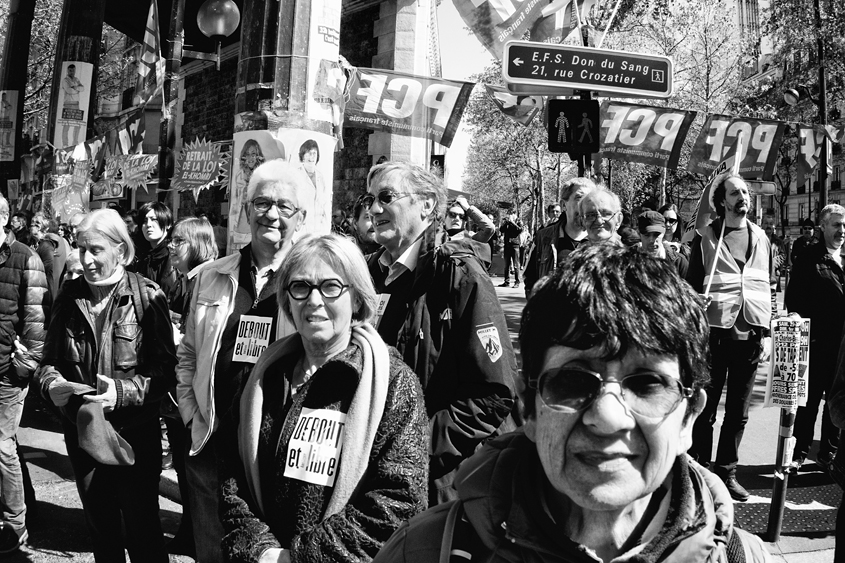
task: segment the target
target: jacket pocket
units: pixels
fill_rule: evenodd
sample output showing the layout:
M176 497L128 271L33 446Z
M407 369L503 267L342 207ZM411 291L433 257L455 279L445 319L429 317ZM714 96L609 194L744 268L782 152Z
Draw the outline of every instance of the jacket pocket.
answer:
M65 326L65 334L64 359L72 363L81 363L85 360L83 350L85 346L86 338L84 325L77 318L69 318Z
M126 370L136 367L138 364L138 350L140 343L140 326L136 323L121 323L114 327L113 349L114 365L117 369Z

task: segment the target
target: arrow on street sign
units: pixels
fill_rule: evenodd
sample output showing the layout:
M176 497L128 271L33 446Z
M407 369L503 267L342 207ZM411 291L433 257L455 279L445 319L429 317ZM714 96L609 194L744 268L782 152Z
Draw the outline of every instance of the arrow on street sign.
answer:
M522 93L533 92L532 88L541 88L545 92L555 88L563 90L587 90L614 97L653 98L669 98L673 92L673 66L670 57L586 47L522 41L510 41L505 45L502 70L504 79L509 90Z

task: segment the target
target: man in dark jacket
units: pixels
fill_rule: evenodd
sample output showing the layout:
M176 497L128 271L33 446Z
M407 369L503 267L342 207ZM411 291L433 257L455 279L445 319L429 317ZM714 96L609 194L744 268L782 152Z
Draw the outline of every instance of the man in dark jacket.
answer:
M520 254L519 250L521 245L520 238L524 228L515 212L511 212L506 217L499 229L503 239L505 268L504 271L504 281L499 287L510 287L510 272L513 268L514 276L514 288L520 287Z
M845 207L837 204L831 204L823 208L819 218L822 231L822 238L819 243L806 248L794 268L787 291L785 304L788 311L810 319L810 363L806 406L798 408L794 428L796 441L791 469L796 472L804 462L812 446L814 430L822 395L827 396L822 416L821 444L816 460L826 468L837 451L839 432L832 422L829 410L831 386L833 382L842 335L843 321L845 314L845 274L843 266L843 243L845 239Z
M16 241L10 230L5 228L9 215L9 202L0 195L0 224L5 232L0 251L0 332L0 401L0 509L2 513L2 526L0 530L0 553L8 553L16 550L27 538L23 482L20 458L17 454L16 436L30 379L42 356L46 321L49 316L50 302L47 281L41 261L31 249Z
M368 191L364 203L372 217L377 240L384 248L369 256L368 265L380 298L376 322L379 333L387 344L397 347L406 363L414 369L422 384L431 431L429 498L431 505L453 497L455 492L451 487L454 472L464 459L500 430L514 407L513 377L516 372L516 360L508 334L504 315L493 287L475 250L480 243L470 240L452 241L441 244L443 233L437 229L438 217L446 203L445 187L439 178L417 166L403 162L391 161L371 168L368 178Z

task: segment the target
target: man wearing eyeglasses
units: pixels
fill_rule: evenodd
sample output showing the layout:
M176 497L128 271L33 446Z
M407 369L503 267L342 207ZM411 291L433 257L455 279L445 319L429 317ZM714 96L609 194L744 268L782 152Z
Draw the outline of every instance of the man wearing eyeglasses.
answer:
M228 412L261 353L270 343L296 331L276 304L275 275L304 223L307 203L313 201L314 189L303 172L280 160L271 160L259 166L251 176L247 190L247 214L252 241L238 252L210 263L199 272L192 298L184 337L178 351L177 390L180 415L190 434L188 453L185 462L197 560L215 563L223 560L220 546L223 530L218 514L218 486L215 441L218 424Z
M553 273L537 282L526 305L519 336L523 362L520 389L526 422L523 428L490 442L463 465L456 480L458 500L414 517L397 530L375 558L373 563L437 563L456 553L471 561L667 561L683 563L771 561L760 539L735 527L727 489L720 480L690 459L685 450L692 442L692 426L706 402L708 324L701 299L678 275L659 260L634 248L600 244L573 251Z
M744 503L750 495L736 478L739 448L747 421L758 363L768 360L771 346L770 322L778 304L773 298L776 279L771 243L763 230L748 220L752 200L746 182L734 173L718 178L712 190L711 204L719 217L696 234L691 246L692 251L687 279L695 290L709 295L706 312L710 326L711 382L707 389L707 403L694 428L691 456L703 465L708 466L724 480L734 500ZM714 465L710 465L713 440L713 429L722 392L727 383L724 420L722 424Z
M617 232L622 219L621 202L618 196L603 186L599 186L585 196L579 203L579 209L583 224L587 231L587 244L611 244L619 246L623 245L620 237Z
M470 239L444 242L444 235L438 220L446 202L446 190L440 178L418 166L404 162L390 161L372 168L368 176L368 194L363 198L374 224L376 240L384 248L368 257L368 266L380 299L375 323L384 341L398 349L406 363L414 369L422 384L431 430L429 502L433 505L453 497L452 483L455 469L486 440L497 433L514 427L509 416L514 406L513 377L516 372L516 362L503 313L494 289L478 256L487 250L484 245Z

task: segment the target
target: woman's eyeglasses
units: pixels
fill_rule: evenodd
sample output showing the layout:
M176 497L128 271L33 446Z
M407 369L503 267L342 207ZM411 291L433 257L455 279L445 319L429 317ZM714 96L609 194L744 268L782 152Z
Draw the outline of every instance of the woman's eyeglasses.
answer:
M598 373L580 368L566 366L542 373L539 378L529 383L529 387L536 389L544 403L554 410L572 414L587 410L600 395L605 385L612 382L620 385L622 398L632 412L648 418L661 419L671 413L684 398L691 398L693 389L686 387L676 378L654 372L636 373L624 376L621 380L606 380Z
M409 193L401 192L397 192L389 190L382 190L375 196L368 194L361 196L360 200L366 209L369 209L375 201L377 199L381 205L390 205L396 200L412 195Z
M308 282L300 280L291 282L286 289L290 297L295 300L300 301L307 300L312 291L316 289L324 298L333 299L340 297L349 286L336 279L328 279L316 284L312 284Z
M174 237L167 243L169 247L177 248L182 246L188 243L189 242L185 239L178 237Z
M666 225L674 225L679 221L675 218L664 217L664 221Z

